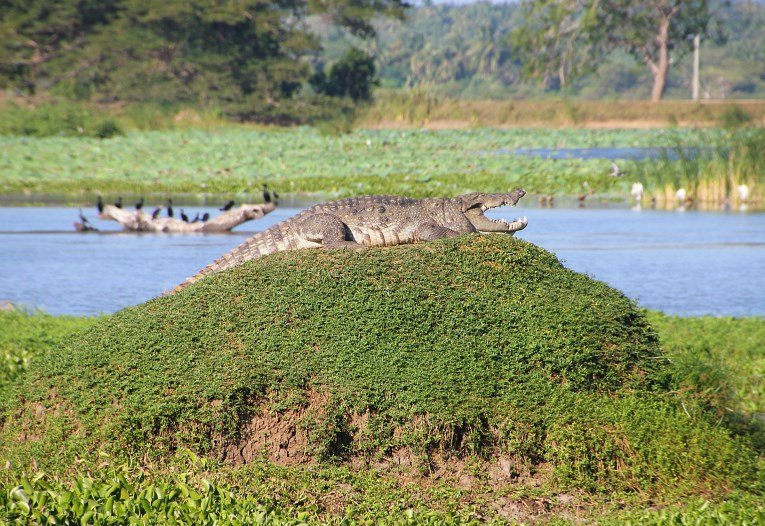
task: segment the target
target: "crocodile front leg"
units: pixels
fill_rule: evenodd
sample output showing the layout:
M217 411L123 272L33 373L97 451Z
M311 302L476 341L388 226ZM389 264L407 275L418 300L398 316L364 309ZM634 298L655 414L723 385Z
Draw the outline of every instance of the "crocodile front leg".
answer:
M427 223L423 223L417 226L413 233L413 240L416 242L425 242L445 238L458 236L460 233L452 229L433 223L429 222Z

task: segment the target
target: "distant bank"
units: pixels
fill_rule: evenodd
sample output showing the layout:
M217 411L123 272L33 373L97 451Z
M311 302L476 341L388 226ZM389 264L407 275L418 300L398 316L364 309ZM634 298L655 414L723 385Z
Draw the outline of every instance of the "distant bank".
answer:
M397 93L378 97L375 103L360 113L356 126L364 128L409 128L454 129L481 127L576 127L596 129L636 129L682 127L736 127L744 125L765 126L765 100L708 100L696 102L688 100L668 100L657 103L635 100L536 100L465 100L442 98L413 94Z

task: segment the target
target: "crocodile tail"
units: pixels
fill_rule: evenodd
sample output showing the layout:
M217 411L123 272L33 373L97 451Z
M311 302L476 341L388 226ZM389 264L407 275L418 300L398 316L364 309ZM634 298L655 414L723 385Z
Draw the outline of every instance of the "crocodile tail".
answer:
M278 224L254 235L233 249L202 269L196 274L190 277L169 291L166 295L171 295L185 288L206 276L241 264L248 260L257 258L282 250L281 243L277 243L277 238L282 240L281 231Z

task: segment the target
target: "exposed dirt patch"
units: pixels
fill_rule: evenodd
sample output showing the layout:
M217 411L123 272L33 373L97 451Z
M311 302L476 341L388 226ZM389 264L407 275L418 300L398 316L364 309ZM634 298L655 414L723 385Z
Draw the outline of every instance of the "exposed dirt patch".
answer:
M295 465L313 462L309 449L309 436L304 424L306 416L310 414L315 418L325 414L328 400L326 396L310 389L307 393L307 402L303 405L281 411L273 410L267 402L259 404L250 420L243 428L240 441L224 446L222 456L224 461L237 465L250 462L256 458L264 458L282 465Z
M544 465L531 466L519 458L499 453L483 459L468 455L462 456L449 451L445 443L433 451L423 452L404 446L393 447L386 451L367 451L363 454L351 452L339 461L355 470L373 470L396 481L399 487L419 487L422 496L445 485L459 490L464 504L477 507L477 517L499 516L512 521L537 522L554 512L556 516L581 517L586 513L587 507L580 496L564 495L541 497L522 496L523 491L541 487L549 480L550 468ZM242 431L241 440L223 446L222 457L228 463L238 465L264 460L283 466L303 466L309 469L320 466L309 433L310 422L321 421L327 414L333 402L329 396L308 390L304 402L285 410L274 410L268 396L260 403ZM345 429L350 431L352 444L363 443L370 435L369 423L372 415L368 413L347 415ZM353 500L354 488L336 488L333 501L323 503L330 508L341 510ZM426 415L411 423L415 427L429 429ZM401 437L402 429L394 429L393 442ZM460 437L454 437L456 450L460 449Z

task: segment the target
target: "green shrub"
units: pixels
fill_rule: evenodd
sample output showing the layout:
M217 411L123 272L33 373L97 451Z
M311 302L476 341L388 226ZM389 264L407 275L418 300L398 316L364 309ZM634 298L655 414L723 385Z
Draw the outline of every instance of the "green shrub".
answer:
M120 135L124 135L124 132L115 119L107 118L96 125L93 134L96 137L103 139L109 138Z
M90 325L95 320L91 319L62 316L52 316L41 312L31 313L17 309L8 311L0 310L0 393L21 373L26 370L32 358L54 350L60 347L63 341L74 332Z
M726 128L738 128L752 123L753 117L740 106L736 105L725 110L720 118L721 125Z

